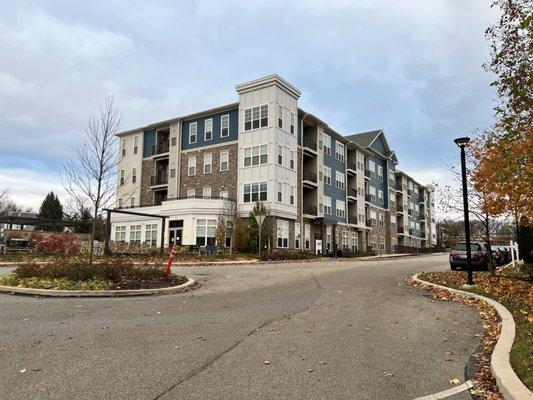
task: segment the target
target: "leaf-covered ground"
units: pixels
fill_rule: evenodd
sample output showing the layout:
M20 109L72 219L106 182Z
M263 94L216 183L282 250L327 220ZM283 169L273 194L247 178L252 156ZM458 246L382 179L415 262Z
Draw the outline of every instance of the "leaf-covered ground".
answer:
M487 272L474 273L474 280L475 286L471 291L493 299L504 305L512 314L516 324L516 333L515 340L511 354L511 365L519 377L529 389L533 389L533 287L530 274L526 268L517 266L501 269L494 276ZM500 323L499 318L494 310L483 302L473 298L466 299L443 290L425 286L424 288L432 292L435 298L446 300L454 300L469 304L478 310L484 322L483 352L477 355L480 368L476 378L478 382L475 393L485 399L501 399L494 380L490 372L490 356L498 338L500 330ZM442 285L465 290L462 286L466 283L466 272L447 271L443 272L427 273L420 275L420 279Z

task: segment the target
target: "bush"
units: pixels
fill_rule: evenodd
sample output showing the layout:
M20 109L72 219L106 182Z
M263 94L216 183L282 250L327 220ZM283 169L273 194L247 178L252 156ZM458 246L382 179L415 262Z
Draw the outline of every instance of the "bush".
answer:
M63 255L79 253L81 249L81 244L74 235L70 234L54 233L46 236L35 232L32 237L35 241L35 246L36 250L42 253L47 254Z
M271 252L266 252L261 254L261 260L266 261L291 260L299 260L314 259L320 256L313 253L304 251L273 251Z
M361 257L370 256L374 256L377 254L373 251L353 251L345 249L343 249L342 252L342 257Z

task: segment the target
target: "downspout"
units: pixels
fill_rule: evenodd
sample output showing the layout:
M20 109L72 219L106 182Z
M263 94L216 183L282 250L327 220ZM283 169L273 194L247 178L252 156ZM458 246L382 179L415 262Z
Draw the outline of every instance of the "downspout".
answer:
M299 132L300 131L301 158L300 173L301 179L299 191L300 191L300 242L299 247L300 245L300 250L303 250L303 244L305 240L305 236L302 240L303 235L301 234L305 232L303 218L304 211L303 208L303 160L304 160L303 153L303 124L306 117L309 113L305 113L301 120ZM317 151L318 149L318 140L317 142ZM317 181L318 183L318 178Z

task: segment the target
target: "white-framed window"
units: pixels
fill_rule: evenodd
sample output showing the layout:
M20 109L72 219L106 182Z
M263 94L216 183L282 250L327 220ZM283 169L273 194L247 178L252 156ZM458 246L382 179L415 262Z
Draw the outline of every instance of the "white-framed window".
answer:
M173 147L175 147L177 142L177 140L176 136L172 136L171 138L170 145Z
M329 155L331 155L331 138L329 135L325 134L323 134L323 138L324 154Z
M133 154L137 154L138 152L138 146L139 136L134 136L133 147Z
M195 189L188 189L187 192L187 198L195 198Z
M170 178L175 178L176 174L176 169L172 168L171 170L170 168Z
M396 199L396 197L395 193L391 193L393 192L389 193L389 200L391 203L395 203Z
M204 157L204 174L208 174L212 172L212 154L205 154Z
M370 219L372 227L377 225L377 213L374 211L370 211L369 214Z
M193 144L197 142L197 122L193 122L189 124L189 144Z
M414 204L416 205L413 207L415 207L415 211L417 211L418 213L419 209L419 205L418 204Z
M262 145L258 146L250 147L244 149L244 167L266 164L268 161L267 145Z
M352 252L356 252L358 249L358 239L357 232L353 231L351 231L350 234L350 242L351 250Z
M374 161L370 160L368 160L368 170L369 168L371 178L375 178L376 174L375 169L376 171L376 165Z
M342 233L342 248L347 250L350 249L349 236L349 232L345 230L343 230Z
M278 165L283 165L283 147L280 145L278 145L277 161Z
M207 119L206 119L204 123L204 141L208 141L212 140L213 136L213 119L211 118Z
M122 208L123 204L123 200L124 199L120 198L118 200L118 208Z
M220 171L228 171L229 169L229 152L227 151L223 151L221 152L220 153L220 162L219 167Z
M371 199L371 201L376 202L376 188L373 186L369 185L369 192Z
M413 181L409 181L408 184L408 186L409 190L413 190L414 189L414 185Z
M308 250L311 248L311 233L310 235L311 229L309 224L305 224L304 227L304 233L305 249Z
M258 201L267 201L267 182L260 182L258 183L254 183L244 184L244 190L243 203L254 203Z
M282 201L282 190L283 184L280 182L278 182L277 187L277 201L281 203Z
M336 216L339 217L344 218L345 216L345 202L341 200L336 200Z
M373 250L377 250L378 246L377 241L377 235L372 235L370 238L370 245Z
M327 226L326 229L326 236L325 247L328 252L331 248L332 234L331 227Z
M294 205L295 201L295 190L294 186L290 186L289 193L289 203L290 205Z
M344 144L339 142L340 141L336 141L336 143L335 158L339 161L344 162Z
M121 170L120 173L120 184L121 186L124 185L125 181L125 170Z
M294 245L295 249L300 249L301 241L301 227L300 223L295 223L294 226L294 241L295 239Z
M295 168L295 152L291 150L290 153L290 168L294 170Z
M283 127L283 107L280 105L278 105L278 126L281 130Z
M364 223L366 218L365 219L365 215L363 214L359 214L358 219L360 223Z
M132 184L135 184L137 180L137 173L136 168L133 168L132 171Z
M390 169L392 170L389 170L389 179L393 182L395 182L395 174L394 170Z
M296 119L296 115L293 113L291 113L290 128L290 133L293 134L295 133Z
M225 137L229 136L230 123L229 116L228 114L221 116L221 137Z
M116 226L115 229L115 241L120 242L124 242L126 238L126 226Z
M384 227L385 226L384 215L385 214L380 213L379 216L379 223L380 227Z
M229 197L229 192L227 190L223 190L219 192L219 197L222 199L228 199Z
M331 198L327 196L324 196L324 213L327 214L331 215L332 214L331 205Z
M217 219L198 219L196 225L196 245L202 247L207 245L211 245L211 246L215 245L215 235L217 223Z
M345 178L344 173L340 172L341 171L336 171L336 187L343 190L345 189Z
M382 236L380 236L380 250L383 251L385 250L385 238Z
M263 106L252 107L254 108L245 109L245 126L244 130L247 131L259 128L268 126L268 105L261 105Z
M202 197L205 199L210 199L212 194L212 190L211 187L204 187L202 191Z
M324 171L324 183L330 185L331 183L331 168L330 168L326 166L323 167Z
M383 176L383 167L380 165L378 165L378 176L379 180L383 182L384 177Z
M419 189L417 185L414 185L414 192L418 194L419 193Z
M384 203L384 192L381 190L379 190L378 193L378 200L379 204L383 205Z
M140 243L141 239L141 225L131 225L130 228L130 234L129 238L130 243Z
M125 138L123 138L121 144L122 142L121 153L122 157L125 157L126 155L126 151L127 139Z
M196 156L190 156L188 159L188 176L192 176L196 175Z
M135 197L131 197L130 200L130 207L135 207Z
M145 243L150 245L151 246L155 246L157 243L157 224L147 224L145 228Z
M390 217L390 223L391 227L395 227L397 223L397 216L393 214L391 214Z
M277 222L277 247L280 248L288 248L289 228L289 221L285 220L278 219Z

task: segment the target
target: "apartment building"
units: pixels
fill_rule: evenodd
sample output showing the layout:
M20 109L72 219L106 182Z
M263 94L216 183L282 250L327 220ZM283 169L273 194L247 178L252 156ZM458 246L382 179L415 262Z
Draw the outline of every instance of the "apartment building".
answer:
M246 218L256 202L261 201L275 222L275 239L273 247L279 249L317 251L334 253L343 249L354 251L370 248L381 253L395 252L399 246L434 246L432 226L434 202L431 188L419 184L396 168L398 161L394 152L389 148L384 132L380 130L344 136L337 132L316 116L298 107L299 90L276 74L236 86L238 102L189 115L179 117L120 133L120 160L118 170L117 208L139 208L142 213L168 216L166 226L161 226L161 219L120 214L112 215L112 240L160 245L161 228L165 242L202 246L215 243L215 231L219 220L225 219L230 233L229 211L240 218ZM411 191L404 194L397 184L405 180ZM404 217L404 203L407 210L413 204L417 211ZM219 245L231 246L231 239L229 234L224 243Z

